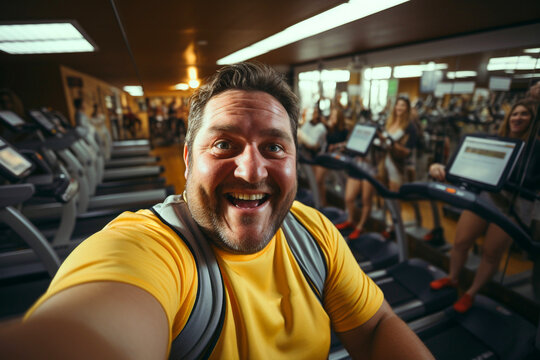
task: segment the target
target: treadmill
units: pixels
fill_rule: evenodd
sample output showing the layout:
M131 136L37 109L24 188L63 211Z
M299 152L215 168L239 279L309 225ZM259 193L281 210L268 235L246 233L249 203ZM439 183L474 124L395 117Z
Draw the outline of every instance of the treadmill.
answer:
M6 141L0 137L3 162L0 158L0 173L12 183L23 183L34 186L34 196L24 200L25 207L33 202L53 204L61 209L61 216L58 222L42 224L38 223L32 223L39 227L40 236L51 245L55 252L60 258L64 258L82 241L88 236L98 231L107 223L116 217L117 213L105 213L97 215L90 221L77 218L77 204L79 187L77 181L69 177L66 171L61 168L53 169L36 153L28 151L24 155ZM45 270L51 273L50 268L44 267L38 252L32 251L33 244L28 244L26 238L33 234L19 233L15 227L10 226L12 233L3 226L3 233L7 236L2 243L2 249L0 255L0 279L27 274L41 273ZM16 164L30 164L28 171L17 173L13 170ZM25 242L30 246L30 250L21 244ZM76 222L80 230L75 232ZM9 197L7 193L3 196Z
M141 165L137 166L124 166L116 168L110 168L105 170L102 177L98 183L102 181L109 182L129 179L151 177L156 177L163 172L163 167L155 165ZM30 110L29 114L34 121L47 133L51 136L51 125L55 132L67 132L63 128L70 125L64 117L59 112L51 112L45 109L40 110ZM105 167L105 160L103 154L100 154L99 146L96 150L96 143L91 136L88 136L86 128L80 126L71 130L70 133L76 132L74 135L84 139L88 143L93 144L92 148L97 152L98 162L102 163L101 167Z
M0 139L0 177L11 183L0 185L0 223L6 226L23 240L38 260L40 269L46 270L39 273L28 276L9 266L5 256L5 248L0 254L0 319L5 319L19 315L27 309L46 289L51 279L59 267L61 261L51 245L40 232L17 208L19 204L29 199L37 193L41 196L50 196L59 201L70 202L75 195L77 184L64 178L45 175L32 175L36 167L29 159L19 153L15 149L2 139ZM33 178L33 183L20 183Z
M479 191L498 191L504 185L523 148L522 140L495 137L483 135L465 135L447 167L447 180L459 184L459 186L436 183L417 182L403 185L399 191L399 196L408 199L415 198L441 201L453 206L471 211L489 222L495 223L505 231L524 250L536 257L540 254L540 243L533 241L530 235L489 202L479 196ZM537 359L540 354L540 334L533 324L493 300L481 295L476 295L473 307L464 314L457 313L451 307L409 323L412 330L416 332L437 359ZM345 351L341 350L333 354L333 359L349 358Z
M398 255L405 247L399 248L395 242L389 241L380 234L376 232L364 233L357 239L348 241L349 246L353 254L363 270L367 272L385 268L397 263L405 258L404 254ZM330 159L329 162L327 157L315 157L314 164L335 170L345 171L348 176L359 180L366 179L360 173L348 171L351 167L360 167L369 174L374 175L374 170L370 165L365 162L359 162L355 160L359 157L363 158L367 156L376 134L377 128L371 125L363 124L356 124L345 146L345 150L348 154L352 154L356 158L348 157L340 157L343 161ZM343 220L347 219L346 212L340 209L332 208L334 212L341 212ZM389 198L388 200L390 207L396 207ZM328 217L327 213L322 208L322 212ZM345 236L347 233L341 232ZM396 217L395 222L399 221Z
M405 321L409 321L443 309L453 303L457 297L457 290L449 288L435 291L430 288L429 283L434 280L446 276L445 272L421 259L408 259L408 242L405 233L400 210L397 199L407 199L399 193L390 191L373 176L371 169L363 163L359 163L347 155L337 153L333 154L325 154L317 156L316 162L329 167L345 168L349 176L359 179L365 179L372 184L379 195L385 199L385 204L391 216L395 229L398 249L399 263L384 269L379 269L367 273L377 284L385 294L385 298L392 307L395 313ZM370 257L372 250L368 244L363 246L361 238L350 246L352 251L361 252L361 256Z
M80 187L77 211L80 217L89 218L102 211L110 211L117 213L126 210L137 210L142 207L147 207L159 202L174 192L172 186L161 188L129 192L129 186L123 189L127 192L93 196L90 196L90 182L83 166L73 154L69 151L69 147L76 141L75 136L54 136L57 132L53 123L47 119L44 115L40 116L35 112L34 114L42 131L47 131L51 137L47 139L42 138L35 144L28 144L33 150L44 151L43 147L51 147L62 156L63 160L71 170L70 172L79 183ZM51 220L59 217L61 213L61 207L54 203L48 203L27 207L24 211L26 216L32 219L38 219ZM23 129L28 127L21 118L10 112L0 112L0 118L17 129Z

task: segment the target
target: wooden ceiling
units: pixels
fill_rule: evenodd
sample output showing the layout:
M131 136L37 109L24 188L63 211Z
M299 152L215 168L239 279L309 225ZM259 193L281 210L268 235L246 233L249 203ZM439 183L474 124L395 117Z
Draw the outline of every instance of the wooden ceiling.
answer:
M97 45L99 49L93 53L34 55L16 55L0 54L0 71L8 71L11 62L44 62L61 64L96 77L116 86L137 85L141 79L147 93L169 91L174 84L188 81L188 66L197 66L199 78L203 79L217 69L216 60L294 24L339 4L344 0L274 0L270 1L242 0L217 1L213 0L190 1L172 0L114 0L132 50L136 66L132 62L114 13L110 0L84 0L72 1L50 0L3 1L0 13L0 22L40 20L75 20ZM388 10L270 52L256 59L277 66L290 66L353 54L391 48L402 45L423 43L432 40L539 22L540 18L540 0L522 0L513 4L507 0L413 0Z

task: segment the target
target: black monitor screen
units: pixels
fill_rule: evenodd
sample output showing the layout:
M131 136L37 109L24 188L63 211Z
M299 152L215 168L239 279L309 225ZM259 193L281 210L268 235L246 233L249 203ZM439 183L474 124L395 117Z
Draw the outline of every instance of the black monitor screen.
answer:
M357 124L353 129L346 146L347 150L349 150L360 155L365 156L367 153L376 133L376 127L364 124Z
M17 114L11 111L5 110L0 110L0 118L8 124L9 126L14 127L18 127L24 125L24 120L20 118Z
M461 141L460 145L450 162L447 173L448 180L473 184L487 190L495 191L500 189L509 176L513 168L517 158L521 152L524 143L520 140L505 138L491 137L480 135L466 135Z
M32 164L25 158L20 154L13 149L9 147L5 147L0 150L0 166L4 167L6 171L12 174L13 176L18 177L28 170L32 168Z
M55 131L55 125L44 115L39 111L37 110L32 110L29 112L33 119L45 130L49 132L53 132L54 129Z

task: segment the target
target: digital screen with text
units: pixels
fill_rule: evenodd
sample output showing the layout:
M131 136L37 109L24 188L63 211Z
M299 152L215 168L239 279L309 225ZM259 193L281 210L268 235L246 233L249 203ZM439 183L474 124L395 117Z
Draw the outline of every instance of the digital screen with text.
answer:
M15 176L19 176L32 166L31 163L18 153L12 149L8 147L0 150L0 164L15 175Z
M458 153L449 170L449 174L455 176L489 185L496 186L501 178L511 156L516 144L502 140L477 138L475 137L466 137L461 146Z
M367 151L375 135L376 129L375 127L364 125L358 124L354 127L349 139L347 143L347 149L364 155Z

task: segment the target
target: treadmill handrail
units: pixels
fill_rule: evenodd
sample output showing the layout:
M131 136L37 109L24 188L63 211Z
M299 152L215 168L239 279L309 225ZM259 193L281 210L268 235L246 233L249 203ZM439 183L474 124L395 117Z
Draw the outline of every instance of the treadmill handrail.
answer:
M536 255L540 255L540 242L533 241L530 235L519 226L512 221L499 209L482 199L476 194L467 190L452 185L435 182L412 182L414 183L403 184L399 189L400 198L405 200L422 199L435 199L473 212L489 222L495 223L509 235L518 245L531 254Z
M328 153L316 156L315 161L316 164L327 168L346 171L348 175L356 179L364 179L374 186L375 190L384 198L399 199L401 195L397 192L390 191L385 185L375 178L365 166L356 162L349 156L338 153Z
M9 206L13 206L23 202L32 197L35 191L34 184L24 183L22 184L18 184L4 185L0 186L0 208L4 208Z

